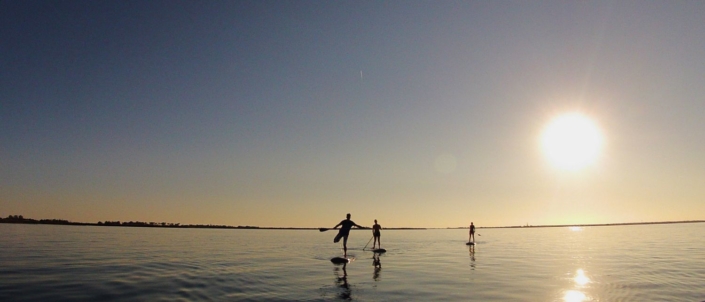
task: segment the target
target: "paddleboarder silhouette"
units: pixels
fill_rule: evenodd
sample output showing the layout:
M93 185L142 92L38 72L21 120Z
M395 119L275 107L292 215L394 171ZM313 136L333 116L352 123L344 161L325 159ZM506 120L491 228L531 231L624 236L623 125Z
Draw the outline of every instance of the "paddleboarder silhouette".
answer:
M378 248L381 248L381 232L380 234L381 227L377 222L376 218L374 221L375 223L372 227L373 236L374 240L373 245L373 249L375 249L375 244L377 244Z
M344 257L347 257L347 242L349 234L350 229L354 226L360 228L365 228L359 225L350 220L351 214L348 213L345 220L343 220L332 229L336 229L340 226L339 232L334 239L335 243L339 242L341 238L343 239Z
M474 233L475 235L475 227L473 223L472 221L469 227L469 242L474 242L475 238Z

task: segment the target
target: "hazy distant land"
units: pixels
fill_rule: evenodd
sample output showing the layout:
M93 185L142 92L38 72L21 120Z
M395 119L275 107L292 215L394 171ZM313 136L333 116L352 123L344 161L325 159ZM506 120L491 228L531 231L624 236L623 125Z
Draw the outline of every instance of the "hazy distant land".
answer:
M148 227L171 228L199 228L222 229L260 229L291 230L317 230L320 228L308 227L276 227L242 226L219 225L207 224L189 224L158 222L122 221L100 221L96 223L76 222L60 219L39 219L25 218L21 215L10 215L6 218L0 218L0 223L36 224L59 225L74 225L97 226L122 227ZM505 226L493 226L487 227L477 226L478 229L509 228L529 228L552 227L577 227L600 226L648 225L653 224L697 223L703 223L705 220L686 220L682 221L639 222L612 223L594 224L573 224L551 225L527 225ZM394 228L384 228L388 230L416 230L439 229L468 229L468 227L427 228L398 227Z
M667 224L690 223L701 223L705 222L705 220L684 220L682 221L666 221L644 222L633 222L613 223L591 224L571 224L549 225L527 225L505 226L501 226L481 227L477 226L477 228L491 229L506 228L533 228L556 227L579 227L602 226L614 226L637 225ZM468 229L468 227L450 227L447 229Z

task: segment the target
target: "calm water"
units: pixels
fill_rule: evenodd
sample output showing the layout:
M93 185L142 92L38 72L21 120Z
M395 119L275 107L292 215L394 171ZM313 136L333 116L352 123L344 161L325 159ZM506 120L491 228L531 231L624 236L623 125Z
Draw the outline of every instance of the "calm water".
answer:
M572 228L480 229L476 247L472 249L465 245L467 230L382 231L382 244L389 251L377 258L362 249L371 237L370 230L352 231L349 245L356 260L344 266L334 266L329 259L342 253L339 244L332 243L335 232L279 230L214 230L0 224L0 301L319 301L342 300L373 301L661 301L705 301L705 223L687 224Z

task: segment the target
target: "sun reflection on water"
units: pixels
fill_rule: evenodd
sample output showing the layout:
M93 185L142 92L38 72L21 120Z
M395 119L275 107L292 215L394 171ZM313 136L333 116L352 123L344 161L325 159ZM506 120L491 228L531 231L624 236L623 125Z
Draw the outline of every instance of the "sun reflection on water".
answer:
M583 286L590 282L590 279L587 277L582 269L578 269L574 278L575 283L581 286Z
M573 226L569 228L572 231L582 231L584 228L583 227Z
M582 292L578 290L569 290L564 293L563 300L566 302L581 302L589 300L586 295ZM582 288L589 283L590 283L590 279L586 275L583 269L578 269L573 279L578 288Z
M579 291L574 290L570 290L565 293L565 294L563 298L565 302L581 302L585 300L586 298L585 294Z

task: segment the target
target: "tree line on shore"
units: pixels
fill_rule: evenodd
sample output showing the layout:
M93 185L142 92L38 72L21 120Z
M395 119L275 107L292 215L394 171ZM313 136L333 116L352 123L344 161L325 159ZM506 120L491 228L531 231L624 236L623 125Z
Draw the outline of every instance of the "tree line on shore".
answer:
M180 228L218 228L241 229L260 229L256 226L234 226L224 225L202 224L184 224L178 223L156 222L126 221L100 221L96 223L70 222L72 221L60 219L42 219L38 220L29 218L25 218L21 215L10 215L6 218L0 218L0 223L12 223L35 224L73 225L83 225L106 226L140 227L157 227Z

